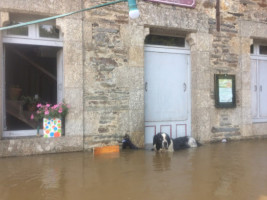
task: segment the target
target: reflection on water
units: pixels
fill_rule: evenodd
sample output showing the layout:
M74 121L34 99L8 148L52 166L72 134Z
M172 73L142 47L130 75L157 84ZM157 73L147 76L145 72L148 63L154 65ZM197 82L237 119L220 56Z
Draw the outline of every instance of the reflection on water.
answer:
M213 144L192 149L184 150L172 153L158 153L151 151L139 150L135 151L129 150L123 151L118 154L108 154L94 157L91 153L72 153L48 155L26 157L4 158L0 159L0 200L14 200L18 199L35 200L63 200L84 199L101 200L106 199L113 200L134 200L138 199L155 200L167 200L171 199L194 200L267 200L267 140L261 140L237 142Z

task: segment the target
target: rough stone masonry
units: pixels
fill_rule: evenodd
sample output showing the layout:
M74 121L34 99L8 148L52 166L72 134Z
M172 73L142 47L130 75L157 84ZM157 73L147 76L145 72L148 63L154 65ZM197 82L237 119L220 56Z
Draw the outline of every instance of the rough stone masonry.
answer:
M0 142L0 156L19 155L27 155L41 153L89 150L96 146L115 144L125 134L129 134L133 142L140 147L144 146L144 38L151 33L160 35L183 36L190 46L191 56L191 89L192 135L202 142L216 141L226 137L234 139L250 138L266 135L266 123L253 123L251 113L251 91L250 46L256 40L267 41L267 2L263 0L219 0L220 4L215 0L196 0L196 8L188 8L141 0L137 2L141 14L140 18L133 20L128 17L128 8L126 2L70 16L56 20L57 25L63 34L64 42L63 52L64 56L64 96L66 103L71 105L70 112L66 120L66 136L57 139L29 138L3 138ZM15 13L44 17L56 15L104 3L98 0L91 1L87 0L40 1L34 0L28 0L21 2L13 0L1 0L0 5L0 23L3 27L9 20L9 16ZM236 75L237 107L232 109L219 109L214 106L214 74L232 74ZM0 37L0 68L4 67L2 50L4 45ZM2 106L0 106L0 123L1 127L3 113ZM0 96L0 105L4 104L2 90ZM215 10L220 6L219 20ZM220 24L220 31L217 30L218 20ZM0 89L4 84L1 79ZM0 70L1 77L4 71ZM0 139L2 135L0 131Z

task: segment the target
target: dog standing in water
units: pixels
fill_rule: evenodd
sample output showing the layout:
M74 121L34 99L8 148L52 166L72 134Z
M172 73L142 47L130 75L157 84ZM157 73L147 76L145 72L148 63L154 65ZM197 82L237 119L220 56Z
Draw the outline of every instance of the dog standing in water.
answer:
M171 152L179 150L193 147L197 147L198 145L195 139L192 137L187 136L175 138L176 139L171 139L169 135L167 133L161 132L157 134L156 134L153 139L153 146L155 151L167 151Z

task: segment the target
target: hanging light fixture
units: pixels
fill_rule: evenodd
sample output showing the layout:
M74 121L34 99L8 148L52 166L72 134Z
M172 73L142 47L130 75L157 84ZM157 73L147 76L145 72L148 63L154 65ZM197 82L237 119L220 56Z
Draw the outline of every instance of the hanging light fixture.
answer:
M129 14L130 18L135 19L139 17L140 15L140 13L138 9L136 4L136 0L128 0Z

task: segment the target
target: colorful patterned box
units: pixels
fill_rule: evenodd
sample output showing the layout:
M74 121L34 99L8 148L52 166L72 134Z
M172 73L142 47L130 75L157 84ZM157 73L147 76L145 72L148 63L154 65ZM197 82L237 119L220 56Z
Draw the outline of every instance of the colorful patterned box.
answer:
M43 137L47 138L48 137L60 137L61 135L61 129L62 131L61 127L62 127L61 125L62 123L60 118L43 118Z

